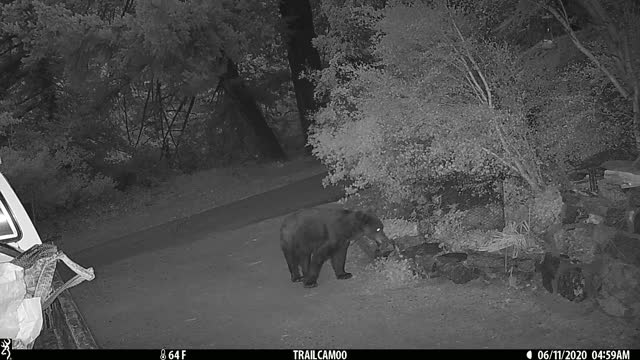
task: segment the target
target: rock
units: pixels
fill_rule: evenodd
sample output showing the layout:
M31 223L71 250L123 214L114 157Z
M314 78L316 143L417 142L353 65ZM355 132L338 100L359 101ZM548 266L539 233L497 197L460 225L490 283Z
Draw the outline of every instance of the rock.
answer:
M419 257L432 257L442 252L442 250L439 243L422 243L422 244L414 246L409 247L403 250L401 254L407 258L413 259Z
M443 264L443 265L455 263L459 263L464 261L467 260L468 256L466 253L456 252L452 252L454 253L448 253L440 255L436 257L436 263Z
M585 215L584 210L580 205L580 195L574 192L568 191L562 193L562 198L564 205L564 210L562 214L561 223L564 224L571 224L579 222Z
M626 217L630 195L626 194L620 189L607 183L602 182L598 184L599 190L597 195L583 193L577 190L563 192L562 196L565 207L562 219L562 224L569 224L589 222L596 218L601 220L597 223L603 223L608 226L615 227L622 222L626 222Z
M427 218L429 219L424 219L419 221L417 227L417 232L423 236L429 236L433 235L434 231L435 223L433 218Z
M468 266L464 263L468 256L466 253L451 253L441 254L442 250L439 243L426 243L410 247L401 252L402 256L411 260L415 271L419 275L424 278L431 277L438 277L442 276L452 280L455 284L460 284L468 282L479 277L481 273L479 269Z
M605 170L604 176L606 181L610 183L618 185L623 189L640 187L640 170L634 168L630 166L623 166L623 165L619 167L612 170Z
M546 237L546 241L550 243L551 248L558 253L565 254L571 258L578 260L582 263L591 263L596 255L602 247L609 243L615 237L617 229L601 224L583 224L564 225L556 229Z
M629 211L625 208L621 208L611 207L607 211L602 222L605 226L620 228L628 228L628 215Z
M448 265L439 270L446 277L451 280L456 284L461 284L466 283L472 280L479 278L481 274L480 270L476 268L471 268L462 264L448 264Z
M612 316L618 317L622 317L626 314L627 309L621 302L614 297L610 296L606 296L606 297L596 300L604 312Z
M640 267L640 235L633 234L626 232L618 231L613 236L603 247L602 252L614 258L638 267Z
M586 280L580 267L570 266L563 267L561 262L557 277L557 290L560 295L571 301L580 302L584 300L587 296L586 288Z
M555 292L554 285L555 277L561 261L560 257L557 257L548 252L546 252L542 262L538 265L537 269L541 274L543 286L548 292L553 293Z
M424 239L420 236L402 236L392 240L402 249L404 249L415 246L418 246L424 243Z
M544 288L551 293L556 293L572 301L580 302L587 298L588 292L588 283L590 280L585 277L585 273L581 264L577 264L571 261L568 256L564 255L556 256L551 253L546 252L541 263L537 266L537 270L541 273Z
M384 219L383 221L385 234L391 239L397 239L403 237L415 237L419 235L418 230L418 223L405 220L403 219L391 218L389 219Z
M357 240L357 244L369 258L371 260L378 259L376 258L386 257L393 253L395 249L393 248L392 244L384 248L379 248L376 242L370 239L363 235L361 239Z
M409 247L400 251L400 255L404 258L411 260L414 270L420 277L425 278L430 277L433 270L433 266L436 254L441 254L442 250L439 243L424 243Z
M445 277L457 284L463 284L484 275L497 274L501 276L513 275L523 281L531 280L535 272L536 259L530 258L507 258L507 267L509 271L505 273L505 260L504 255L488 253L468 253L459 252L443 253L439 243L425 243L410 247L401 251L400 255L412 261L412 266L417 274L423 278L432 277Z
M386 247L388 248L380 249L375 249L374 256L374 258L385 258L390 256L394 251L395 250L391 247Z
M567 204L563 213L562 224L572 224L578 222L578 218L582 216L583 216L581 210L578 206L570 204Z
M375 242L368 238L363 236L362 238L357 240L356 243L361 250L366 254L369 259L375 259L376 257L377 244Z
M640 208L636 208L632 210L630 210L624 215L626 215L627 231L634 234L640 234Z
M556 249L563 254L567 254L570 258L578 260L583 263L590 263L594 260L594 256L598 253L600 248L611 242L616 235L617 229L601 224L576 224L574 228L564 229L557 233L554 238Z
M640 318L640 268L634 265L615 259L607 257L600 273L600 290L596 300L605 312L613 316Z
M579 302L589 298L593 299L599 304L603 311L612 316L640 318L640 266L613 257L607 254L597 256L592 263L587 264L571 262L567 255L557 256L546 252L544 259L538 266L538 270L542 275L543 285L549 292L558 294L572 301Z
M481 252L477 253L470 253L466 261L468 266L480 269L484 274L500 276L507 276L510 274L524 280L528 280L532 278L535 270L536 259L527 257L519 257L514 259L510 255L506 259L506 265L504 255L498 253Z
M432 267L432 277L443 276L451 280L457 284L462 284L478 278L481 274L481 272L478 268L467 266L464 262L467 258L467 254L463 253L449 253L441 255L435 257Z

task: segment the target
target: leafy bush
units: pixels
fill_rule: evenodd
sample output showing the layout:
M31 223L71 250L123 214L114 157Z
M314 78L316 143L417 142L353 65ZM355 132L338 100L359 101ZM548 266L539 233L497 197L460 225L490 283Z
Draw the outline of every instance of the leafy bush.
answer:
M355 180L349 192L371 184L378 185L386 198L392 201L415 200L428 194L437 179L461 173L473 178L482 179L494 177L505 171L505 162L500 156L500 144L496 142L494 127L517 127L518 117L508 112L496 110L478 103L464 83L464 74L456 71L456 53L462 45L451 41L451 33L442 34L441 28L453 32L443 8L435 8L425 5L406 6L399 5L386 9L385 17L375 27L381 35L374 52L380 63L375 65L343 65L341 70L350 72L350 81L339 83L320 80L320 88L330 82L332 86L329 104L316 115L316 125L310 138L315 154L329 164L332 171L327 180L334 183L346 178ZM473 31L463 17L456 17L466 36ZM481 52L507 54L500 48L490 46ZM498 67L500 59L493 56L494 63L482 64L486 69ZM518 134L505 133L504 137L514 137ZM478 50L483 45L474 43Z
M240 76L261 88L277 88L269 83L280 77L276 84L289 83L288 65L275 23L279 20L277 3L271 2L179 2L173 1L85 3L74 1L48 1L26 0L0 4L0 31L3 39L0 63L4 71L0 75L0 143L5 163L3 167L23 195L44 208L68 207L94 197L111 186L105 175L114 180L121 189L133 184L153 185L165 175L172 175L166 167L172 166L188 172L207 164L207 157L214 157L205 147L218 140L202 128L216 118L216 94L220 76L229 71L229 63L237 64ZM124 161L109 159L115 152L128 155ZM285 111L290 102L278 105L277 113ZM277 100L281 93L269 94ZM237 122L226 127L233 130Z
M441 241L448 241L457 238L464 230L462 223L462 220L466 214L466 211L461 211L453 209L450 211L445 213L440 209L433 214L437 221L434 226L433 233L434 238Z
M477 250L489 240L496 231L489 231L474 229L470 229L465 226L464 220L467 215L468 211L457 210L455 207L446 211L440 208L436 209L429 219L430 225L430 233L428 234L433 241L440 243L440 246L447 251L456 252L461 252Z
M518 177L532 193L544 193L547 185L559 182L560 174L589 155L613 145L620 128L615 124L607 124L595 115L595 98L589 89L589 69L584 70L578 65L556 71L528 71L527 59L522 58L515 47L479 38L476 30L485 26L459 10L447 7L443 1L423 2L404 1L392 3L379 13L379 21L363 25L376 31L369 38L372 59L368 62L329 62L329 67L318 76L317 91L328 93L328 104L316 114L316 123L309 140L315 154L331 168L326 183L336 183L345 179L353 180L347 194L372 185L390 202L425 202L437 189L442 179L459 176L481 183L507 177ZM329 56L340 56L340 51L325 45Z
M344 206L349 208L366 209L374 212L379 217L389 219L395 218L404 219L411 219L416 217L414 216L415 210L411 203L392 203L383 197L380 196L381 191L375 186L372 187L358 191L358 192L345 197L340 201ZM327 182L326 178L324 181Z
M112 180L100 174L92 176L86 175L87 166L80 152L71 147L64 147L54 150L42 144L33 144L32 149L18 150L7 147L0 148L0 157L2 161L2 172L11 183L22 202L27 206L28 210L36 210L34 216L41 218L49 215L57 209L68 209L81 203L97 199L108 194L113 190L114 184Z
M376 70L358 70L364 83L356 85L360 89L366 88L371 93L350 99L356 104L359 112L345 115L329 108L319 114L316 127L310 139L315 154L331 166L331 173L328 180L335 183L345 178L355 179L352 190L374 184L381 188L385 197L395 202L416 198L428 191L433 179L459 172L463 172L478 178L491 175L493 169L500 166L465 135L471 132L487 133L491 130L486 126L490 113L479 107L460 105L454 107L441 106L421 96L419 88L407 88L402 82ZM330 107L340 105L333 102Z
M566 173L590 157L607 150L621 147L630 142L629 124L619 120L619 115L609 114L605 119L602 115L603 111L598 99L601 95L591 85L598 81L599 71L590 63L579 62L567 65L555 72L547 74L540 74L533 70L528 76L529 89L527 99L530 107L532 135L537 145L536 150L546 169L546 173L553 182L558 183L566 181Z
M549 186L543 191L538 193L534 193L520 182L513 179L509 179L504 183L505 203L505 220L507 224L513 223L520 224L526 222L533 233L540 234L546 230L549 226L560 222L563 211L563 202L561 194L556 186Z

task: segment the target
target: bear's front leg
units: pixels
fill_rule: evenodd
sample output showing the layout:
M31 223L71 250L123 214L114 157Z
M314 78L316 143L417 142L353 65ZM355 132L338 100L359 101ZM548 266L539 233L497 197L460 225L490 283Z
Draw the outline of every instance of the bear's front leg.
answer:
M345 265L349 243L345 241L345 244L338 248L331 258L331 262L336 278L342 280L351 278L352 274L345 271Z
M303 277L300 275L299 268L300 263L299 258L291 249L287 248L283 248L283 252L286 260L291 277L291 282L297 282L302 281Z

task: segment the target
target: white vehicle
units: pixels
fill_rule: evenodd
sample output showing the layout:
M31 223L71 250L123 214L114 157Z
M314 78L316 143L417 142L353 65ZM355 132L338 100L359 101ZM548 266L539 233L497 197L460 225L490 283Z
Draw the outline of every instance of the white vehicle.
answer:
M20 252L26 251L36 244L42 244L41 239L24 207L4 175L0 174L0 244L3 244L0 250L0 263L10 261L14 258L4 254L2 250L6 249L9 251L13 248Z
M68 290L63 290L55 299L48 308L43 310L45 319L43 328L34 345L34 349L90 349L97 348L95 341L84 321ZM42 244L41 239L22 203L5 177L0 172L0 263L10 262L21 253L26 251L38 244ZM58 289L63 283L61 278L57 273L53 280L53 286Z

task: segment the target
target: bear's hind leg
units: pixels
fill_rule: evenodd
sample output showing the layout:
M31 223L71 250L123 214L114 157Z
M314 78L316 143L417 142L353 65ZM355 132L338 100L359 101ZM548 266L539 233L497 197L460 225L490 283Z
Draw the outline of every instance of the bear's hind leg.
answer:
M309 272L305 273L304 287L312 288L317 286L317 279L324 262L328 259L331 247L327 245L321 247L312 254L309 264L308 271Z
M331 258L331 262L336 278L342 280L351 278L352 274L345 271L345 264L347 255L348 243L339 248Z
M304 277L300 275L299 268L299 263L297 257L289 250L283 248L283 251L288 267L291 277L291 282L300 282Z

